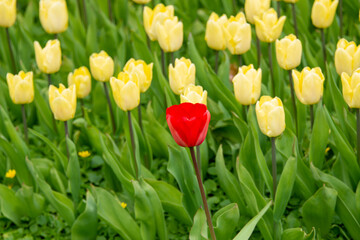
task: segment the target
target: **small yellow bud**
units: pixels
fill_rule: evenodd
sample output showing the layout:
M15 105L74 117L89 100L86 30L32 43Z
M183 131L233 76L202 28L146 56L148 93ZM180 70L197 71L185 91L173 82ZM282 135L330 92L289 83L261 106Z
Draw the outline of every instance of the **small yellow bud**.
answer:
M224 30L224 26L227 22L228 20L226 16L227 15L223 15L219 18L217 14L213 12L210 16L207 22L206 27L205 39L207 43L208 47L209 47L216 50L225 50L226 48L226 40Z
M270 5L271 1L269 0L245 0L245 12L247 20L252 24L255 24L255 20L254 17L256 16L261 17L264 12L270 8Z
M42 49L38 41L35 41L34 44L36 60L39 69L43 72L47 74L58 72L61 66L62 61L61 56L61 52L60 41L56 39L54 40L49 40L46 44L46 46Z
M355 42L349 42L345 39L340 39L337 44L337 48L335 52L335 65L337 73L340 75L344 72L345 72L350 76L352 75L353 71L360 67L360 46L356 46Z
M33 74L33 72L24 73L23 71L20 71L17 76L10 73L9 72L6 76L9 89L10 96L12 101L16 104L25 104L33 102L34 96Z
M117 78L111 76L110 83L112 90L113 96L117 105L124 111L129 111L135 108L139 105L140 101L140 92L138 75L136 73L120 72Z
M351 76L351 77L345 72L344 71L341 75L342 86L343 96L346 102L350 108L360 108L360 68L359 68L355 70Z
M90 156L91 155L89 151L82 151L78 152L78 155L82 158L86 158Z
M126 208L127 206L128 205L124 202L121 202L121 206L122 208Z
M112 58L104 51L99 52L101 53L93 53L90 57L90 70L92 75L97 81L106 82L113 76L114 72L114 62Z
M255 21L255 25L257 37L262 41L265 42L274 42L281 34L286 18L285 16L281 16L278 20L278 17L276 11L272 8L271 8L266 11L265 11L261 17L256 16L254 17Z
M176 59L175 62L175 66L174 68L172 64L169 65L169 78L170 86L172 90L175 94L180 95L184 90L184 88L190 84L195 84L195 77L196 69L194 64L192 63L190 59L187 59L183 57L180 59Z
M207 105L207 93L206 89L205 92L201 86L196 86L193 84L189 84L185 89L181 95L180 97L181 99L181 103L188 102L195 104L196 103L201 103Z
M170 17L165 19L163 23L158 22L156 26L156 33L157 39L161 48L164 52L174 52L180 49L182 45L183 41L183 23L179 21L177 17Z
M4 27L6 28L10 27L15 23L16 17L16 0L0 0L0 27Z
M276 40L276 55L277 61L280 67L286 70L290 70L295 68L300 65L301 61L302 51L302 45L300 40L296 38L296 36L292 34L289 35L280 40Z
M60 84L58 89L54 85L50 85L49 90L49 99L50 107L53 113L56 120L65 121L69 120L73 118L74 118L76 109L76 85L72 85L68 88L67 88L62 84Z
M156 26L159 22L161 24L163 23L165 19L169 18L174 17L174 9L173 5L165 6L162 4L157 4L153 10L150 8L146 6L144 7L143 16L143 22L145 30L150 40L153 41L157 40L156 31Z
M14 169L10 169L6 172L5 177L7 178L11 178L11 179L15 177L16 175L16 170Z
M246 21L245 16L241 11L236 17L232 16L230 18L225 25L224 30L225 35L226 39L226 45L230 52L234 55L238 55L243 54L249 50L251 46L251 26Z
M239 68L238 72L233 79L234 90L236 98L240 104L245 105L255 104L260 96L261 92L261 88L262 72L260 68L258 70L254 69L253 65L251 64L248 66L243 66Z
M68 12L66 2L65 0L40 0L39 7L39 11L40 21L42 26L46 32L50 34L54 34L61 33L67 30L68 26Z
M142 60L136 60L132 58L125 64L123 71L130 73L128 74L135 73L138 75L139 81L140 90L142 93L146 91L150 86L152 81L153 73L153 63L147 64Z
M338 0L333 0L335 1L329 0L315 0L312 8L311 17L313 25L318 28L327 28L332 24L336 11L338 3Z

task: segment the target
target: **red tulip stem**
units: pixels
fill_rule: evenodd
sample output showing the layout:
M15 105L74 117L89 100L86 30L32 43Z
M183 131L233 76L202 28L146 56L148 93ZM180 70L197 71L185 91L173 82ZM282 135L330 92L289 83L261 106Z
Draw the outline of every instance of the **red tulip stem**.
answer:
M297 111L296 102L294 90L294 86L292 76L292 71L290 70L288 71L289 75L289 78L291 94L293 107L295 122L296 132L296 136L298 136L298 128Z
M260 41L256 34L255 33L256 40L257 54L257 58L258 68L260 67L261 57L261 50Z
M218 67L219 55L219 51L217 50L215 50L215 73L219 72L218 71Z
M29 143L28 138L28 133L27 122L25 109L25 105L23 104L21 105L22 115L24 130L25 142L28 144Z
M277 13L278 17L280 17L281 11L281 5L280 1L277 1Z
M8 46L10 54L10 58L11 60L13 73L16 73L16 66L13 50L11 44L11 40L8 28L5 28L5 30L7 38Z
M275 201L276 192L277 184L277 171L276 158L276 154L275 137L271 137L272 153L272 168L273 186L273 200Z
M339 12L340 24L339 22L340 26L340 31L339 34L341 39L343 36L343 0L339 0Z
M272 45L270 41L268 44L268 53L269 63L270 73L272 89L272 94L274 98L276 94L275 89L275 82L273 74L273 70L272 53Z
M295 3L291 3L292 9L293 20L295 33L296 37L298 38L298 29L297 25L296 12Z
M111 121L112 125L113 134L115 134L116 128L114 115L111 102L108 89L106 83L107 82L103 82L105 94L106 96L109 108Z
M360 166L360 109L358 108L356 109L357 121L357 159Z
M313 129L314 121L314 116L313 105L310 105L310 113L311 127L311 131Z
M197 154L196 158L198 163L198 168L199 166L201 176L202 176L201 157L200 145L196 146L196 156Z
M132 149L133 160L135 172L136 179L138 179L139 172L138 170L138 166L136 158L135 149L135 142L133 130L133 126L131 117L131 113L132 112L128 111L128 117L129 129L131 141Z
M207 202L204 190L203 185L201 178L200 173L196 159L194 149L194 147L190 147L190 150L194 167L195 169L197 179L200 190L201 195L204 207L207 220L211 236L212 240L216 240L216 237L214 229L212 222L210 213Z
M66 121L64 121L65 137L66 150L67 154L67 158L69 159L69 150L67 142L67 138L69 137L68 130L68 122Z

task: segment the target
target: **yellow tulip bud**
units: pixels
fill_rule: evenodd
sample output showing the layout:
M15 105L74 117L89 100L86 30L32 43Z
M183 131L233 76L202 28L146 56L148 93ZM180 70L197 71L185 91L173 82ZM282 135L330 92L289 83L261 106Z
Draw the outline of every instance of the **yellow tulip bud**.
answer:
M313 25L318 28L327 28L332 24L336 11L336 9L338 4L338 0L333 0L335 1L329 0L315 0L312 8L311 17Z
M0 27L4 27L6 28L10 27L15 23L16 17L16 0L0 0Z
M169 18L174 16L174 9L173 5L165 6L162 4L157 4L153 10L150 8L146 6L144 7L143 16L143 22L145 30L149 38L153 41L157 40L156 31L156 25L159 23L163 23L165 19Z
M183 41L183 23L179 21L177 17L172 17L165 19L163 23L157 23L156 28L157 39L159 43L160 46L164 52L174 52L180 49L182 45Z
M226 15L222 15L220 18L217 14L213 12L210 16L207 22L206 27L205 39L209 47L216 50L225 50L226 48L226 40L224 30L224 26L227 22L228 21Z
M140 101L140 91L138 75L134 73L120 72L117 78L111 76L110 83L115 101L118 106L124 111L129 111L135 108L139 105Z
M152 80L153 74L152 69L153 71L153 63L148 64L148 65L142 60L136 60L132 58L125 64L123 71L130 73L136 73L138 77L139 81L140 91L143 92L148 91L146 90L150 87Z
M259 127L263 134L267 135L269 137L276 137L282 134L286 126L285 121L285 117L284 108L281 99L277 97L273 98L269 96L262 96L256 104L256 114Z
M60 41L56 39L54 40L49 40L46 44L46 46L42 49L39 43L40 42L34 41L34 45L36 60L39 69L43 72L47 74L55 73L55 72L59 71L62 62L61 53Z
M277 61L280 67L286 70L290 70L295 68L300 65L301 61L302 51L302 45L300 40L296 38L296 36L292 34L289 35L280 40L276 40L276 55Z
M254 17L256 16L261 17L264 12L270 8L270 5L271 1L269 0L245 0L245 12L247 20L252 24L255 24L255 20Z
M188 102L195 104L196 103L201 103L206 105L207 103L207 93L206 89L205 92L201 86L196 86L193 84L189 84L185 89L181 95L180 97L181 99L181 103Z
M253 65L251 63L249 66L245 66L239 67L238 72L233 79L234 91L236 98L240 104L245 105L255 104L259 97L260 97L261 89L262 72L260 68L258 70L254 69Z
M257 37L262 41L265 42L272 42L276 40L281 34L286 18L285 16L281 16L278 20L278 17L276 11L272 8L271 8L266 11L265 11L261 17L257 17L257 16L254 17L255 21L255 25Z
M302 70L301 73L295 70L292 71L295 92L300 102L306 105L310 105L315 104L319 102L323 94L323 84L325 79L320 68L318 67L311 69L307 67Z
M172 64L169 65L169 78L170 86L172 90L175 94L180 95L184 90L184 88L190 84L195 84L195 77L196 69L194 64L192 63L190 59L187 59L183 57L180 59L176 59L175 62L175 66L174 68Z
M42 26L46 32L50 34L54 34L61 33L67 30L68 26L68 12L66 2L65 0L40 0L39 7L39 11L40 21Z
M146 4L150 2L152 0L134 0L132 1L138 4Z
M251 25L246 22L245 15L241 12L235 17L231 16L229 20L225 23L224 31L226 39L226 45L230 52L234 55L238 55L243 54L249 50L251 46Z
M98 81L105 82L109 81L110 77L112 77L114 73L114 62L112 58L104 51L99 52L101 53L93 53L90 57L90 70L93 77Z
M60 84L58 89L54 85L50 85L49 90L49 99L50 107L53 113L56 120L65 121L72 119L75 116L77 100L76 95L76 85L72 85L68 88L67 88L62 84Z
M76 85L76 94L78 98L84 98L89 95L89 94L91 90L91 76L89 71L87 67L84 66L77 69L75 69L74 73L69 73L68 78L68 85L70 86L74 84Z
M335 65L337 73L340 75L344 72L345 72L350 76L352 75L353 71L360 67L360 46L356 46L355 42L348 42L348 41L344 39L340 39L337 44L337 48L335 52Z
M25 73L22 71L20 71L17 76L10 73L9 72L6 76L8 85L10 96L12 100L15 104L25 104L33 102L34 96L33 76L33 72L29 72Z
M360 108L360 68L359 68L355 70L351 76L351 77L345 72L344 71L341 75L342 86L343 92L343 96L346 102L350 108Z

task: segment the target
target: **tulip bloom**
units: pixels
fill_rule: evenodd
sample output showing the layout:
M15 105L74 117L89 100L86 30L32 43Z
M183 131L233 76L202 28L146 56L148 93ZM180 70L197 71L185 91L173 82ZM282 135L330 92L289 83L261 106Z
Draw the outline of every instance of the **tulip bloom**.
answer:
M209 124L210 120L210 113L207 108L204 104L181 103L180 105L174 105L166 109L166 119L171 133L174 138L177 144L183 147L192 147L200 145L204 141L207 134Z
M138 4L146 4L150 2L152 0L134 0L132 1Z
M335 1L329 0L315 0L312 8L311 17L313 25L318 28L327 28L332 24L336 11L338 3L338 0L333 0Z
M34 98L33 74L33 72L28 72L26 73L22 71L20 71L17 76L10 73L7 74L6 77L10 95L12 101L16 104L27 104L32 102Z
M68 26L68 12L66 2L65 0L40 0L39 7L39 11L40 21L42 26L47 33L51 34L55 34L63 32L67 30Z
M117 78L111 76L110 83L115 101L118 106L124 111L129 111L135 108L139 105L140 101L140 91L138 75L134 73L120 72Z
M360 68L359 68L355 70L351 76L351 77L345 72L344 71L341 75L342 86L343 92L343 96L346 102L350 108L360 108Z
M260 68L258 70L254 69L253 65L251 63L249 66L245 66L239 67L238 73L235 76L232 81L233 81L235 96L240 104L245 105L255 104L259 97L260 97L261 89L262 72Z
M47 74L55 73L56 72L60 69L62 61L61 56L61 52L60 41L56 39L54 40L49 40L46 44L46 46L42 49L38 41L34 41L34 45L36 60L38 67L41 71Z
M302 51L302 45L300 40L296 38L296 36L292 34L289 35L280 40L276 40L276 56L278 63L280 67L286 70L290 70L295 68L300 65L301 61Z
M255 16L260 17L261 17L264 12L270 8L270 5L271 1L269 0L245 0L245 14L247 19L251 24L255 24Z
M189 84L185 89L183 93L180 97L181 99L181 103L187 102L195 104L196 103L201 103L206 105L207 103L207 93L206 89L205 92L201 86L196 86L193 84Z
M73 118L74 118L76 109L77 98L76 97L76 86L72 84L69 88L65 88L64 84L60 84L58 89L54 85L50 85L49 90L49 99L50 107L54 115L54 119L62 121L67 121Z
M15 23L16 17L16 0L0 0L0 27L4 27L6 28L10 27Z
M224 26L227 22L227 18L226 15L222 15L220 18L217 14L213 12L210 16L207 22L206 27L205 39L209 47L216 50L225 50L226 48L226 40L224 30Z
M249 50L251 46L251 26L246 21L245 16L241 11L236 17L232 16L230 18L225 24L224 31L226 39L226 45L230 52L234 55L239 55L243 54Z
M87 67L84 66L77 69L75 69L74 73L69 73L68 78L68 85L70 86L74 84L76 85L76 93L78 98L84 98L89 95L89 94L91 90L91 76L89 71Z
M269 137L276 137L282 134L285 129L285 117L284 108L282 102L278 97L272 98L269 96L262 96L256 105L256 113L257 119L261 132Z
M335 52L335 65L337 73L340 75L344 72L345 72L350 76L352 75L353 71L360 67L360 46L356 46L355 42L348 42L348 41L344 39L340 39L337 44L337 48Z
M311 69L307 67L302 70L301 73L295 70L292 71L293 81L294 79L294 88L298 99L302 103L306 105L310 105L315 104L319 102L323 94L323 84L325 79L320 68L318 67Z
M175 66L174 68L172 64L169 65L169 76L170 86L172 90L175 94L179 95L183 92L184 88L190 84L195 84L195 73L196 71L195 66L191 61L190 59L187 59L183 57L180 59L176 59L175 62Z
M179 21L177 17L172 17L165 19L163 23L158 23L156 26L156 33L157 39L161 48L164 52L174 52L180 49L182 45L183 41L183 23Z
M256 16L254 17L255 21L256 32L257 36L261 41L266 42L272 42L276 40L281 34L286 18L285 16L281 16L278 20L278 17L276 11L272 8L271 8L264 12L264 14L260 17Z
M163 23L165 19L169 18L174 17L174 9L173 5L165 6L162 4L157 4L153 10L150 8L146 6L144 7L143 16L143 24L146 32L150 40L153 41L157 40L156 29L157 24L159 23L159 24Z
M128 74L135 73L136 73L138 77L139 81L140 91L143 93L147 91L151 84L153 75L153 63L147 64L142 60L136 60L132 58L125 64L123 71L130 73Z
M114 62L112 58L104 51L99 52L101 53L93 53L90 57L90 70L93 77L98 81L105 82L109 81L110 77L112 77L112 76L114 72Z

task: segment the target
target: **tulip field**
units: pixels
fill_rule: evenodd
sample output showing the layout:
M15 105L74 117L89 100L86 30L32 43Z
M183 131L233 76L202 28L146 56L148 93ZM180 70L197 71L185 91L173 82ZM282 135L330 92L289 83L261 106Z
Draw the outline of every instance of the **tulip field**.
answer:
M180 239L201 240L242 240L253 239L276 240L318 240L327 239L360 240L360 4L358 0L60 0L0 0L0 239L9 240L54 239L95 240L115 239L134 240Z

